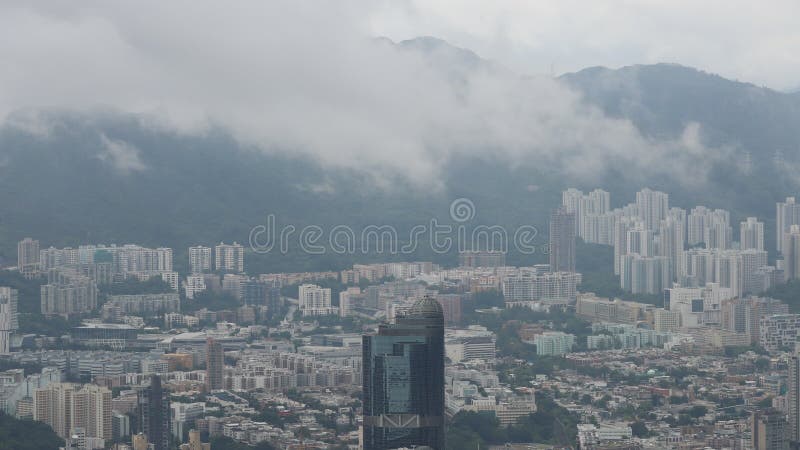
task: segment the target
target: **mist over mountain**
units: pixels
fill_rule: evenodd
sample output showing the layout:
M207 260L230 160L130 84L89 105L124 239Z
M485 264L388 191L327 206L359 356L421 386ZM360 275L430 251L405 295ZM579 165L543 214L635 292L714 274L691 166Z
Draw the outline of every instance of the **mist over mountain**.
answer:
M279 145L281 138L264 146L241 135L222 121L202 130L177 130L145 114L134 114L114 108L81 112L35 109L12 112L0 129L0 253L7 263L14 263L15 242L26 235L56 246L98 242L174 246L178 268L187 245L248 239L250 229L274 213L279 226L395 225L402 233L433 218L449 221L449 205L456 198L469 198L477 208L474 224L537 225L545 243L547 213L560 202L560 190L569 187L609 189L615 206L632 201L635 190L647 186L671 193L671 203L689 209L698 203L732 210L732 221L756 214L773 230L774 203L797 189L797 149L800 148L800 95L786 94L668 63L617 69L591 68L553 80L530 80L432 37L396 43L379 42L414 59L415 69L442 79L453 96L445 103L459 119L446 121L447 109L431 114L432 102L422 102L419 110L377 119L380 126L405 121L395 130L375 142L356 129L333 146L383 144L408 151L391 152L391 162L378 169L380 159L360 156L378 152L360 149L322 156L313 152L291 152ZM249 255L249 265L263 271L342 267L370 256ZM540 262L544 255L511 255L510 263ZM445 263L455 263L454 255L416 254ZM418 141L390 142L392 134L407 132ZM408 125L414 114L439 122ZM478 125L464 138L450 140L450 134ZM310 119L308 134L319 122Z
M688 123L698 123L702 125L704 137L709 145L730 145L742 151L749 151L754 155L772 156L776 150L782 150L788 156L796 156L800 143L800 128L790 125L800 123L800 97L747 83L730 80L692 68L673 64L656 64L625 67L615 70L599 67L588 68L578 72L564 75L560 78L580 91L587 102L597 106L610 116L629 119L644 133L654 136L675 136L680 134Z
M543 220L556 191L543 195L538 184L555 182L554 178L543 178L535 168L512 168L507 165L475 160L452 161L443 180L444 190L415 186L400 174L377 187L371 174L358 170L326 167L309 158L267 153L241 145L222 129L199 136L188 136L151 127L139 117L110 112L88 115L60 112L41 115L38 119L50 124L46 134L34 133L11 122L0 129L0 202L5 206L0 218L3 233L2 254L8 264L14 264L16 240L28 235L40 238L43 245L74 246L90 242L121 243L134 242L152 246L169 245L181 252L190 245L236 240L246 244L252 227L265 224L267 214L275 214L278 227L318 225L328 230L339 223L358 229L366 225L392 225L405 232L416 224L427 224L432 218L452 222L448 214L451 200L466 196L476 203L476 221L509 225ZM276 271L286 261L278 255L270 255L257 261ZM332 257L307 257L322 267L341 265ZM294 256L289 263L302 268Z

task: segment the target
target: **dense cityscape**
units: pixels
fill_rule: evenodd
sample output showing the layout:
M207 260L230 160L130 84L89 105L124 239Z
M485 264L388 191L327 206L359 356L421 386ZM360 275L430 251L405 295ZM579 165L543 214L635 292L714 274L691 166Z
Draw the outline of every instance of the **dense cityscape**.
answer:
M800 450L800 51L800 2L593 0L397 0L391 1L215 0L0 0L0 450Z
M791 197L776 204L776 259L770 261L763 222L752 216L740 222L737 242L728 211L697 206L688 211L669 204L669 194L642 188L631 203L612 210L609 192L567 189L550 217L548 264L508 267L504 250L462 250L453 268L423 261L358 264L341 271L251 274L244 264L249 248L237 243L177 249L91 243L74 248L46 247L33 237L19 241L17 266L4 268L0 290L0 405L4 414L21 424L44 423L54 442L66 449L188 450L265 448L288 449L484 448L555 449L783 449L800 440L800 359L794 351L800 325L795 293L800 271L800 205ZM586 289L594 272L580 273L581 257L604 257L602 270L617 276L612 296ZM174 271L173 258L188 259L188 274Z

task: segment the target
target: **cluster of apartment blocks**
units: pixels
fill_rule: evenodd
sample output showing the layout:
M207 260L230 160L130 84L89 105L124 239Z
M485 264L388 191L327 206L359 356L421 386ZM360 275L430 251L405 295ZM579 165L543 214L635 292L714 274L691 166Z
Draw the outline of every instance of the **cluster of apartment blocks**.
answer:
M602 334L592 335L587 337L587 348L591 350L620 348L625 349L632 349L646 347L655 347L662 348L674 338L672 332L656 331L652 329L641 328L631 324L594 323L592 326L593 333L604 333Z
M126 383L138 382L149 374L170 374L178 377L182 370L191 370L205 359L205 354L199 349L183 348L172 353L157 352L149 353L118 352L108 351L60 351L52 350L36 352L14 353L15 360L24 363L33 363L56 370L71 379L90 380L106 379L111 380L118 376ZM109 387L123 384L109 381Z
M512 272L506 272L502 278L501 289L508 306L522 305L528 302L543 301L551 303L566 303L573 302L577 295L577 286L581 283L582 277L580 273L572 272L551 272L548 265L525 267L517 269Z
M48 424L59 437L66 438L71 436L76 428L81 428L87 437L98 438L108 441L112 439L111 408L112 392L104 387L89 384L85 385L80 385L69 383L52 383L45 387L36 390L32 399L33 405L33 419Z
M430 262L398 262L394 263L362 264L355 264L351 270L345 270L340 272L340 279L343 284L357 284L363 280L370 282L375 282L385 278L393 278L397 280L402 280L416 277L423 274L428 274L439 270L439 266Z
M691 336L696 343L705 343L715 347L757 344L769 351L794 348L800 328L800 314L788 314L788 305L776 299L752 296L743 298L734 297L729 289L710 284L703 288L673 288L665 291L665 308L642 303L602 298L589 294L580 295L576 304L576 314L593 322L625 324L651 329L655 332L682 333ZM612 341L604 337L592 338L593 346L606 346Z
M102 449L113 440L119 442L129 437L135 449L164 449L171 448L173 426L176 419L181 419L182 408L172 408L168 392L161 388L160 377L150 376L148 384L140 385L129 391L122 391L119 397L112 399L112 392L107 387L94 384L83 384L54 382L35 391L32 397L19 402L19 406L29 401L32 405L30 416L18 415L47 423L57 435L65 439L69 448ZM199 434L195 433L191 441L200 446L181 446L180 449L208 449L199 442ZM136 414L139 434L131 436L132 424L129 414Z
M134 245L114 246L81 246L76 249L71 248L38 250L38 242L27 238L20 243L20 266L47 270L49 282L42 287L42 313L65 315L90 311L97 306L97 285L128 276L136 276L144 279L159 274L177 290L178 276L172 269L172 250L167 248L149 249ZM279 287L292 283L339 278L344 284L355 284L363 280L372 282L389 277L401 280L416 277L436 276L444 272L431 262L407 262L355 265L352 269L339 272L317 272L290 274L262 274L256 279L243 274L243 247L236 243L229 245L222 243L214 248L199 246L189 248L192 275L188 275L184 285L187 299L207 289L218 290L229 293L249 304L275 306L280 300ZM574 300L581 275L573 272L553 272L540 268L528 269L504 268L505 252L465 251L459 255L464 268L456 269L475 274L469 285L473 290L503 289L511 303L545 300L555 301ZM307 316L335 314L346 316L352 314L353 299L358 299L361 292L353 289L343 294L338 310L332 306L329 289L306 283L302 289L300 310ZM105 315L119 320L139 309L147 311L148 307L137 307L120 299L106 307ZM443 295L440 300L449 316L460 316L460 300ZM161 308L167 313L176 313L177 309L168 304L149 309ZM214 254L215 270L226 272L223 276L210 273ZM496 273L485 274L478 267L490 266ZM25 262L29 254L36 262Z
M347 386L356 386L361 384L360 377L361 373L360 360L356 362L356 354L349 361L348 365L332 363L318 360L314 355L283 352L271 353L251 354L239 361L235 368L228 368L224 377L225 389L242 390L263 389L269 391L284 391L292 388L317 386L322 387Z
M168 313L180 312L180 296L176 293L164 293L160 294L144 294L122 295L111 295L102 308L102 316L104 320L119 321L123 315L135 315L148 317L160 315Z
M299 310L305 316L339 315L343 317L352 315L355 307L363 303L364 296L375 297L375 292L373 287L363 292L359 287L352 287L340 293L338 307L333 306L331 289L322 287L312 282L338 279L344 284L357 284L363 281L375 282L387 278L401 280L433 274L439 272L439 266L429 262L396 262L398 263L357 264L351 269L338 272L325 271L317 272L262 274L255 278L242 274L226 273L220 279L218 275L196 273L187 277L186 290L187 298L191 298L198 292L217 286L223 291L231 294L249 304L248 298L260 296L247 293L259 291L258 286L267 291L266 295L268 299L266 303L271 305L280 299L279 287L300 283L298 291ZM440 300L445 308L460 315L460 303L450 302L444 295ZM374 301L376 307L388 310L387 306Z
M240 273L236 274L230 273L220 274L206 273L189 275L184 286L187 299L193 299L198 293L208 290L218 293L224 293L230 295L248 305L265 305L275 307L280 301L280 283L269 277L264 275L253 277Z
M342 316L349 316L352 311L348 308L347 295L338 308L332 305L331 290L312 283L316 281L333 280L339 279L343 284L357 284L363 280L374 282L389 277L403 280L438 270L438 266L430 262L399 262L382 264L354 265L352 269L339 272L318 272L261 274L256 279L240 273L226 273L221 278L217 275L205 273L194 273L188 277L185 285L187 298L192 298L196 293L209 289L218 289L231 294L249 304L261 304L261 301L248 302L248 299L266 297L266 304L273 304L279 300L279 287L300 283L299 292L299 309L304 316L317 316L338 314ZM198 259L197 254L210 254L210 248L192 247L189 254L195 254L193 261ZM349 289L348 293L358 295L361 291L357 289Z
M67 315L78 313L88 312L97 307L98 288L95 280L81 274L74 269L66 268L58 269L54 268L47 271L47 283L41 286L41 312L45 315Z
M796 205L793 197L777 205L777 248L785 257L774 266L769 266L764 245L764 224L752 216L739 224L739 243L734 243L729 211L698 206L689 211L669 206L669 197L667 193L644 189L637 193L635 202L620 208L610 209L610 193L597 189L586 195L574 188L562 192L562 208L575 214L576 234L587 242L614 246L614 268L623 289L635 293L657 294L677 282L680 286L697 287L714 282L731 289L737 297L747 293L759 293L774 285L800 276L800 228L791 228L800 223L800 205Z
M21 417L33 417L33 405L32 398L37 390L47 387L49 384L61 382L62 378L62 371L54 367L43 367L40 373L25 376L24 369L12 369L0 373L0 411L6 414Z
M143 281L160 276L174 291L178 291L180 280L177 272L173 271L173 250L169 248L148 248L131 244L121 245L83 245L76 248L49 248L40 250L39 241L27 237L18 243L18 269L26 276L47 275L48 283L42 286L42 313L46 315L67 315L87 312L96 306L97 285L103 285L133 277ZM208 247L190 247L189 252L192 275L187 276L186 287L190 298L196 293L206 289L206 280L199 275L210 271L212 249ZM214 247L215 269L222 272L244 273L244 247L235 242L231 244L221 243Z
M445 316L445 322L452 324L459 323L461 318L461 306L466 296L462 294L440 294L427 290L422 284L411 281L397 281L369 287L364 290L358 287L351 287L339 293L339 306L334 308L331 303L331 289L311 284L299 285L298 294L299 309L303 316L317 316L337 314L342 317L347 317L365 311L382 311L385 318L392 321L399 315L405 313L414 301L427 294L434 295L436 299L442 306Z
M413 297L417 295L422 295L427 292L423 286L419 282L413 281L401 280L399 281L386 281L380 284L369 286L363 290L357 286L352 286L339 293L339 314L342 316L349 316L357 312L357 308L365 307L366 308L386 310L388 302L395 297ZM311 295L320 296L322 294L327 302L328 295L327 291L319 292L320 287L315 285L306 285L307 292ZM309 299L310 303L315 300Z
M83 385L63 382L63 372L55 367L44 367L40 374L25 376L22 369L0 372L0 409L3 413L44 422L60 437L68 440L79 435L85 448L103 448L115 435L112 393L107 387L91 384Z
M648 328L644 328L631 324L617 324L600 322L592 325L593 332L602 334L587 336L587 349L592 350L625 349L636 349L646 347L657 347L662 348L675 339L674 333L658 331ZM524 341L534 344L538 355L543 356L562 356L572 352L578 340L575 335L558 331L545 331L539 330L532 338Z
M119 274L154 271L160 268L172 266L172 250L167 248L150 249L131 244L122 246L87 245L76 248L67 247L60 249L52 247L40 250L40 242L31 238L25 238L18 242L17 248L18 260L17 269L26 276L34 276L52 269L64 267L71 267L87 275L91 274L98 283L110 282L113 274Z
M526 267L515 267L505 266L505 253L494 251L464 251L459 254L460 268L442 269L431 263L403 263L364 265L356 265L352 271L344 271L341 275L342 281L352 276L358 271L374 274L384 274L392 268L408 277L414 276L429 283L447 286L457 286L472 293L490 290L501 290L508 306L529 306L533 302L542 301L555 304L573 302L577 294L577 287L581 281L581 274L575 272L551 271L548 264ZM443 307L447 324L460 322L461 305L465 299L462 294L437 294L426 290L417 281L394 281L375 286L370 286L365 290L351 288L340 293L340 315L349 315L360 305L386 310L386 317L393 317L392 308L401 309L406 302L397 299L415 299L427 294L434 295ZM477 266L467 264L482 264Z
M50 248L39 250L39 241L26 238L18 243L18 269L27 277L46 275L47 283L41 286L41 312L45 315L57 315L68 316L72 314L89 312L97 306L98 285L108 284L131 277L146 281L152 277L160 277L177 292L179 280L177 272L173 272L173 251L169 248L159 248L153 249L130 244L121 246L87 245L76 248Z
M467 292L443 293L427 289L426 285L419 281L411 280L402 281L391 281L361 289L357 287L351 287L339 293L339 310L342 317L357 315L392 322L401 315L407 313L413 303L425 296L431 296L439 303L443 311L445 324L453 326L462 324L462 312L467 306L471 300L471 293Z
M258 279L263 282L268 282L280 287L303 283L312 283L327 280L337 280L346 285L356 285L364 281L372 283L379 281L385 278L391 278L402 280L439 271L439 266L431 262L411 262L380 263L372 264L354 264L352 268L337 272L333 271L261 274Z
M245 272L244 259L244 247L236 242L232 244L226 244L222 242L213 248L214 259L213 271L221 272L226 272L241 273ZM191 273L194 274L206 273L212 271L212 248L203 246L195 246L189 248L189 256Z
M69 247L60 249L52 247L39 251L39 270L44 271L65 266L77 267L96 264L102 267L108 267L111 274L120 274L144 272L164 272L172 270L173 262L173 250L169 248L160 248L152 249L130 244L120 246L112 245L108 246L102 245L83 245L76 248Z
M345 316L382 311L390 321L408 308L413 301L425 295L433 295L442 306L446 324L460 324L463 304L468 301L471 293L489 290L499 290L503 292L507 307L522 306L532 307L537 301L549 305L561 305L574 302L577 295L577 287L581 281L581 274L574 272L552 272L548 264L529 267L463 267L439 270L435 265L429 265L432 271L420 273L415 280L391 281L361 289L353 286L339 293L339 314ZM318 308L309 308L310 311L328 311L327 294L324 289L314 285L301 286L301 311L307 305L314 304L312 298L319 298ZM463 251L461 260L478 261L499 264L505 262L501 252ZM429 290L420 281L456 288L457 293L442 294ZM468 258L463 257L465 253L469 254Z
M97 304L97 285L118 280L131 275L143 280L159 275L177 292L179 279L177 273L172 271L172 249L147 249L132 245L121 247L83 246L78 249L48 249L39 253L52 255L61 253L62 257L52 258L43 266L47 267L48 283L42 286L42 313L49 315L67 315L86 312L95 308ZM188 276L184 285L187 298L192 299L194 295L207 289L231 294L248 305L269 307L271 312L277 310L281 300L278 284L268 276L252 278L238 272L243 270L243 247L235 242L233 245L221 244L216 247L217 254L221 255L219 269L236 273L215 274L209 273L195 273ZM173 294L137 296L114 296L108 304L104 305L103 317L111 317L115 321L120 321L129 314L149 316L153 313L177 313L179 308L178 293ZM108 267L108 272L116 275L103 280L91 276L94 272L80 271L81 267L96 267ZM150 255L144 259L148 264L120 264L114 261L137 261L137 255ZM51 267L51 264L76 261L89 261L83 266L64 265ZM108 262L98 262L109 249L114 249ZM144 269L135 271L115 272L116 270Z

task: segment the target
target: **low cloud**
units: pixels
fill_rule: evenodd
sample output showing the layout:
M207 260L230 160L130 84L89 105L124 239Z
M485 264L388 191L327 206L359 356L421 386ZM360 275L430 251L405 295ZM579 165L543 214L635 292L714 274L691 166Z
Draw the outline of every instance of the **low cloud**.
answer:
M7 70L0 71L0 119L21 108L90 111L106 108L142 115L151 123L188 133L203 133L212 125L224 127L243 143L267 151L309 156L327 166L357 169L376 176L398 174L421 185L435 185L445 164L455 158L480 156L516 164L557 165L568 175L591 179L609 164L624 163L627 170L662 170L690 180L703 179L710 156L722 151L703 147L697 125L688 127L682 139L658 141L643 137L629 121L609 118L583 102L578 94L550 77L522 77L493 65L463 64L457 54L443 69L440 56L375 38L370 25L371 3L361 2L310 3L293 1L220 3L187 1L165 2L121 2L90 1L45 3L7 2L0 6L0 56ZM104 137L105 152L99 156L123 174L146 169L136 147Z
M139 149L133 145L123 141L109 139L105 135L101 135L101 139L104 150L97 155L98 159L106 163L122 175L127 175L133 172L145 170L148 167L141 161Z

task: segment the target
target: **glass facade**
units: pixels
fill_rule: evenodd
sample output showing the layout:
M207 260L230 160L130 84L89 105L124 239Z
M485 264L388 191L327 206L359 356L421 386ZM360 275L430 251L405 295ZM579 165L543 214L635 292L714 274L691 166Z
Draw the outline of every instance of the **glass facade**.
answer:
M436 300L427 297L415 304L406 316L398 317L396 324L384 324L379 327L378 334L363 337L364 450L394 449L398 447L444 449L444 331L442 309Z

